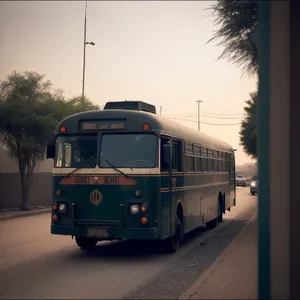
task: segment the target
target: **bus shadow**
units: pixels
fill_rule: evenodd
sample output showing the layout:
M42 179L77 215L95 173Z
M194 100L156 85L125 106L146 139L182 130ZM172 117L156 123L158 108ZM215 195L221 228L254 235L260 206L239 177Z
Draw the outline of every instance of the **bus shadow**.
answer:
M150 241L144 240L120 240L122 241L102 242L98 242L95 248L89 251L86 251L78 249L75 253L73 252L69 257L69 259L81 259L86 260L93 259L97 259L114 260L112 261L121 260L125 260L127 261L131 259L135 261L139 260L143 260L148 257L149 258L165 256L170 254L165 253L164 249L161 243L157 242ZM205 232L207 232L206 226L202 226L190 232L185 235L180 247L185 247L187 246L201 236Z

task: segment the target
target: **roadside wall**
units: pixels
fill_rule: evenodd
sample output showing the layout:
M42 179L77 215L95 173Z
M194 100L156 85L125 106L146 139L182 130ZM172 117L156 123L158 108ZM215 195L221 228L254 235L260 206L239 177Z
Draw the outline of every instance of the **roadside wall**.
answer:
M21 188L19 175L17 166L13 159L11 159L7 151L4 147L0 145L0 209L13 208L20 207L21 203ZM33 182L30 193L29 198L29 206L42 205L50 205L51 203L52 164L52 160L47 160L41 164L39 170L34 175Z

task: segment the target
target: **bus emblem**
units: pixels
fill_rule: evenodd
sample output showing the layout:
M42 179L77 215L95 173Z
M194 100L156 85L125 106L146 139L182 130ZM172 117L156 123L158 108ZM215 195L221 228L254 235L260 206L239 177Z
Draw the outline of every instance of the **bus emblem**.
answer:
M95 190L91 192L90 197L90 201L93 205L97 205L101 204L103 197L101 193L98 189L95 189Z

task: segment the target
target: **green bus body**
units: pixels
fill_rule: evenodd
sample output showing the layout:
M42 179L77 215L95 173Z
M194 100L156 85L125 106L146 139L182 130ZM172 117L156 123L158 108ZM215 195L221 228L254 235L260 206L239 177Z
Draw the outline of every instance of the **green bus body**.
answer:
M73 115L63 120L56 128L54 142L56 146L53 173L53 203L51 233L79 237L95 236L100 240L125 239L146 239L161 240L169 238L175 234L175 225L176 215L181 220L184 234L217 218L228 210L235 205L236 194L235 189L235 173L234 150L226 143L152 113L117 109L109 109L101 111L90 111ZM140 137L153 146L146 155L155 157L156 166L146 167L125 166L115 165L131 178L126 177L110 166L102 167L100 161L104 151L109 156L111 152L126 151L126 143L122 142L122 148L114 147L103 150L109 143L104 141L114 139L113 143L121 142L123 134L130 134L130 143L135 142L132 137L138 135L152 135ZM83 139L87 136L97 144L96 166L88 167L84 166L73 173L68 175L73 169L67 161L66 152L69 156L73 157L72 145L62 144L58 145L57 141L67 139L74 136ZM163 162L163 147L164 143L170 143L172 151L172 173L161 166ZM141 212L134 214L130 211L131 205L146 205L146 212ZM146 217L149 221L143 225L141 221L141 217ZM61 204L65 204L64 209L60 212L57 208ZM172 191L169 190L170 174L172 178ZM136 138L137 147L142 147L139 142ZM138 163L145 164L144 160L140 159ZM110 164L116 164L111 159Z

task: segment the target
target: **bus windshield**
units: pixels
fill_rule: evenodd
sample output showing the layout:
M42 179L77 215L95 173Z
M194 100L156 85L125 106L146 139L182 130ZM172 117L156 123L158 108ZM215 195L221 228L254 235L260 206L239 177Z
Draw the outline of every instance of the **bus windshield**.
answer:
M78 168L84 165L84 168L96 168L97 138L97 134L92 135L70 136L58 136L56 140L56 152L55 167L62 168Z
M105 134L102 138L101 149L101 153L100 168L111 168L110 164L106 162L106 160L118 168L155 168L157 165L157 137L152 134Z

